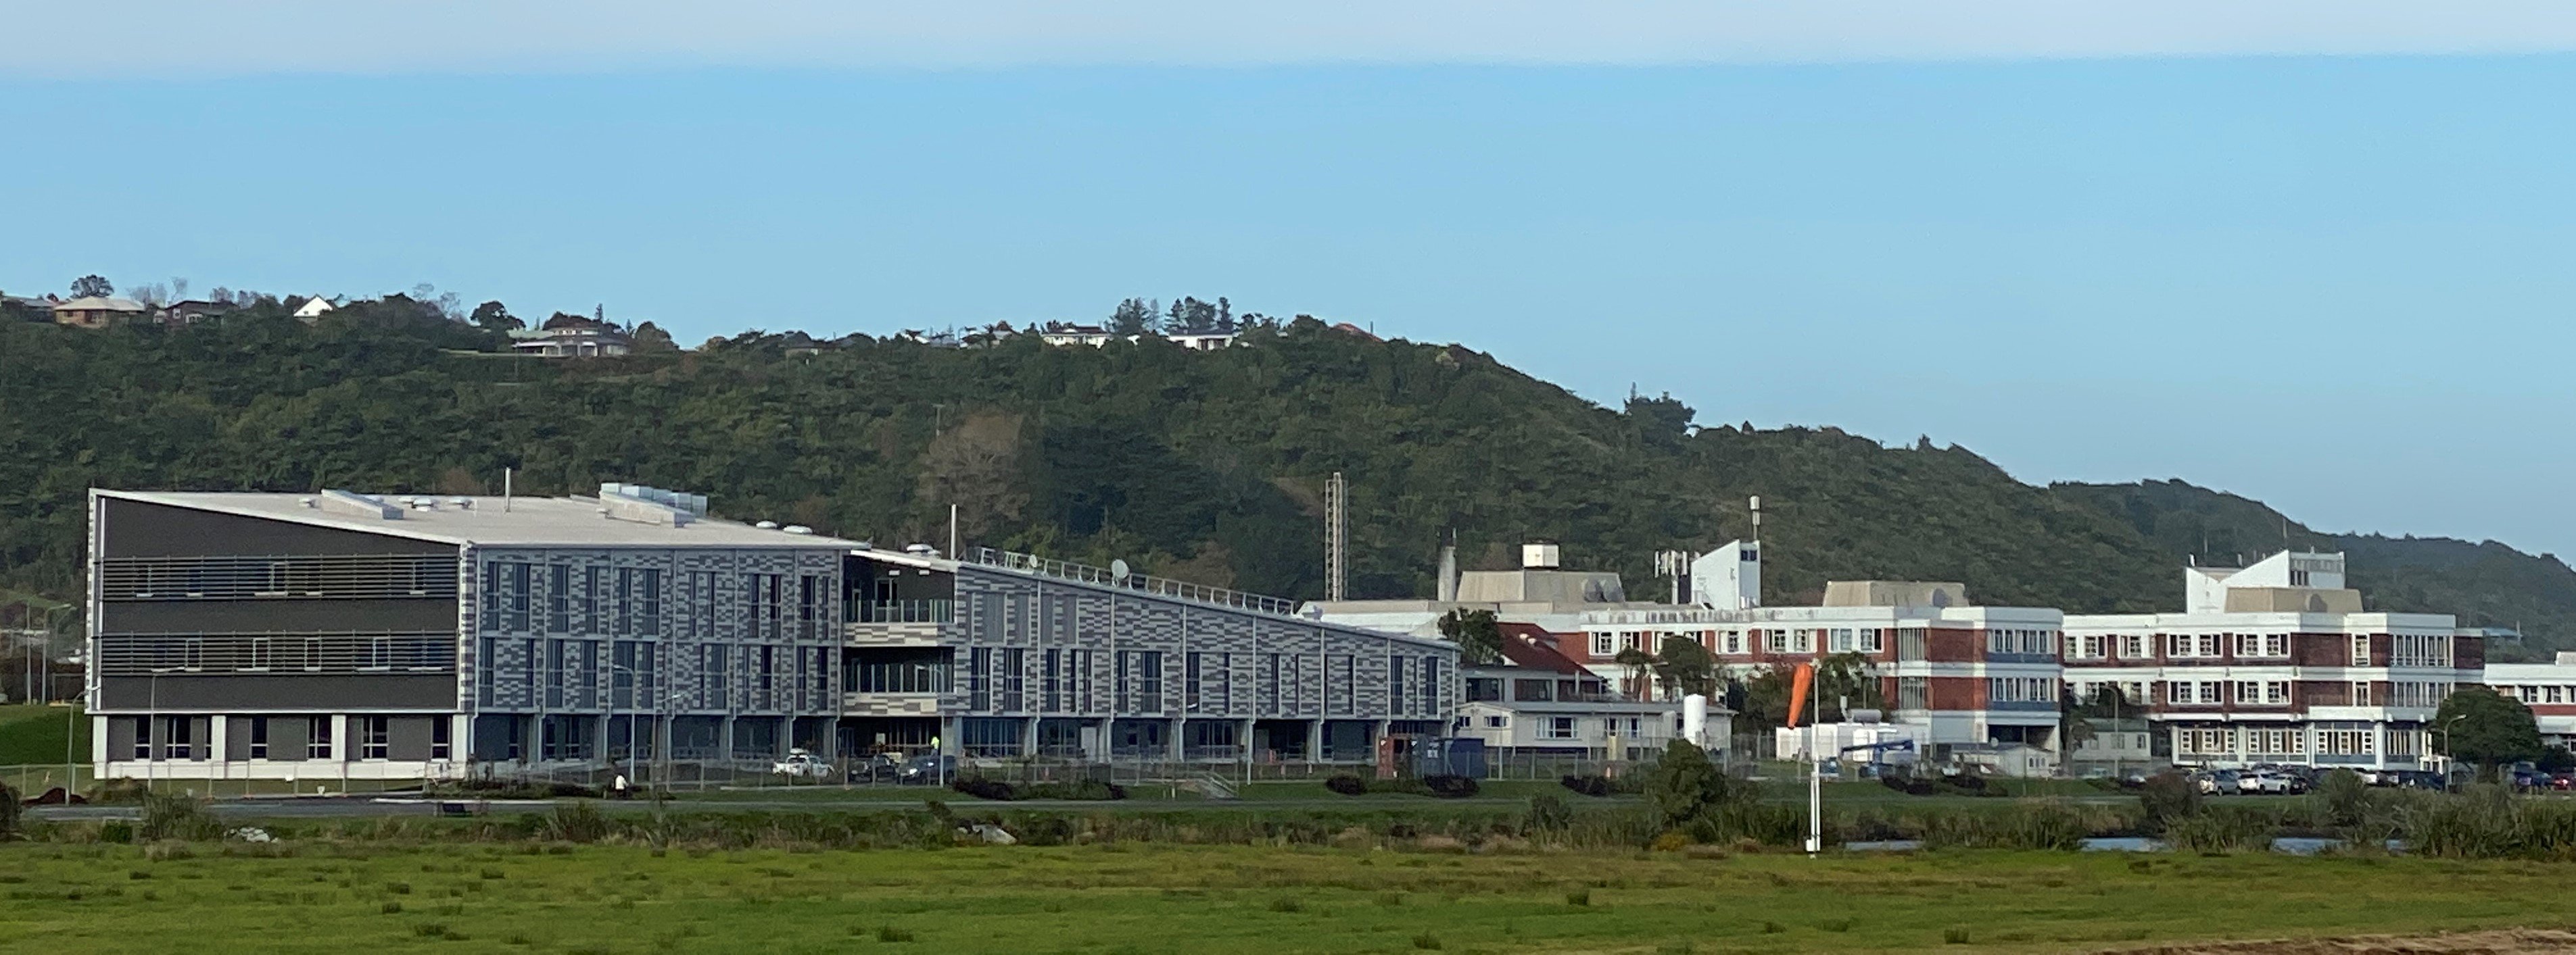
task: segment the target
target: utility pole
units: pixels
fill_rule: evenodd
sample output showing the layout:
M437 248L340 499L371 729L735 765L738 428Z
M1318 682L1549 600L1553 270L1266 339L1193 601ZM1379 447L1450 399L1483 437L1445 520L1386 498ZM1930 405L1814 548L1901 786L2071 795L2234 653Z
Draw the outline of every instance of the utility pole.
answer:
M1347 570L1347 488L1343 472L1336 471L1331 474L1325 489L1327 516L1327 601L1344 601Z

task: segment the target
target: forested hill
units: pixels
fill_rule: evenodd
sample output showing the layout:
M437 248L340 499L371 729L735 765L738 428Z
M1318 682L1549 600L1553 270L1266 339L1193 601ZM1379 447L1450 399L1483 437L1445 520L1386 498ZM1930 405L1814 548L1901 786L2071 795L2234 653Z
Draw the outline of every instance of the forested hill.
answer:
M2371 610L2455 613L2463 625L2516 628L2527 634L2526 646L2496 645L2489 654L2497 659L2544 658L2553 648L2576 648L2576 574L2554 554L2528 555L2498 542L2317 532L2259 502L2176 480L2111 485L2057 484L2052 491L2122 519L2171 558L2221 567L2290 546L2347 554L2349 584L2361 590Z
M1439 540L1454 528L1469 566L1509 566L1513 545L1530 538L1564 543L1570 565L1616 568L1641 596L1663 586L1650 575L1653 551L1710 546L1745 533L1744 498L1763 496L1772 601L1815 599L1829 577L1962 579L1979 600L2100 611L2169 608L2178 603L2180 554L2160 516L2177 508L2108 502L2118 489L2022 485L1968 450L1930 446L1886 447L1833 429L1693 428L1691 408L1647 398L1607 410L1463 347L1379 342L1307 321L1254 328L1238 349L1191 353L1157 339L1102 348L1049 348L1029 335L978 348L857 337L811 349L803 336L745 335L685 351L555 363L496 353L503 344L470 327L433 318L434 311L354 303L312 326L264 311L190 329L79 331L21 322L0 324L0 583L61 595L76 594L85 487L310 491L325 486L384 492L497 493L505 466L523 493L589 492L604 479L691 489L712 495L723 516L810 524L819 530L886 543L944 539L947 505L959 504L967 541L1103 564L1120 556L1154 573L1294 597L1322 595L1320 487L1331 472L1347 474L1353 503L1354 596L1428 595ZM2509 555L2557 573L2477 589L2475 565L2446 564L2453 591L2378 594L2378 603L2400 610L2420 599L2473 601L2425 609L2496 610L2544 630L2542 581L2567 578L2556 561ZM2402 541L2380 552L2351 545L2360 576L2418 556Z

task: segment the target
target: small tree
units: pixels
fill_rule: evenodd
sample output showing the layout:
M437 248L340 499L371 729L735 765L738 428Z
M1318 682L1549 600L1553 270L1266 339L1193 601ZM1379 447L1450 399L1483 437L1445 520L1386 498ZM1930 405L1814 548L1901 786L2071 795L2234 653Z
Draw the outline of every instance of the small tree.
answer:
M2160 833L2173 821L2197 816L2201 808L2201 795L2197 782L2179 771L2168 771L2147 779L2138 796L2146 827L2150 832Z
M1470 665L1489 665L1501 662L1502 637L1494 611L1478 610L1451 610L1438 620L1438 631L1447 639L1459 645L1462 664Z
M1728 782L1699 747L1685 740L1675 739L1669 742L1645 782L1644 791L1658 831L1682 829L1711 816L1727 796Z
M1109 330L1112 334L1124 336L1138 335L1153 331L1159 319L1156 303L1147 299L1129 298L1118 304L1111 318Z
M510 314L502 302L495 300L482 303L473 310L470 317L471 323L487 332L500 333L524 328L526 322Z
M1655 659L1654 667L1658 676L1666 685L1677 688L1683 693L1715 697L1718 690L1718 672L1715 658L1695 639L1680 635L1670 635L1665 638Z
M83 297L106 297L114 294L115 288L106 278L95 274L89 274L74 280L70 287L71 294L76 298Z
M1655 668L1657 661L1654 656L1640 649L1631 647L1621 649L1613 658L1614 662L1623 667L1627 674L1626 681L1639 699L1648 697L1646 675Z
M2464 686L2445 699L2435 714L2432 726L2439 728L2435 742L2444 755L2485 769L2542 756L2544 750L2532 712L2523 703L2482 686Z
M648 353L659 352L674 352L679 350L673 338L653 322L647 321L637 326L632 337L633 349L638 352Z
M1840 711L1842 707L1851 706L1867 709L1881 708L1882 696L1879 679L1871 660L1858 652L1833 653L1818 661L1811 709L1821 720L1829 701L1837 707L1836 718L1847 718L1848 714Z

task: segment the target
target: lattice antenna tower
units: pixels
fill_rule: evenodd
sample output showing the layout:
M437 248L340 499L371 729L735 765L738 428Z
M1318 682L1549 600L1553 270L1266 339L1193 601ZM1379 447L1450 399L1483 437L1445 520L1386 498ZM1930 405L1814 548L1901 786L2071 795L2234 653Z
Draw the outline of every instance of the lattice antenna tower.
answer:
M1348 565L1347 560L1348 530L1347 487L1343 473L1337 471L1331 474L1325 487L1327 531L1327 599L1331 601L1344 601Z

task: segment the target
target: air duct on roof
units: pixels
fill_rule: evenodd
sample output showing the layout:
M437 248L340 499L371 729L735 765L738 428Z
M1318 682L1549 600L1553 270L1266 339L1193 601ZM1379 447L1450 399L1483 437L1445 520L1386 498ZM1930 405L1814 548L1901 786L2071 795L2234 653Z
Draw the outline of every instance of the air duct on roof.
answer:
M687 513L696 517L705 517L708 513L708 499L706 495L664 489L645 485L610 482L603 482L599 487L599 493L604 498L613 494L658 503Z
M688 511L662 502L610 491L615 485L604 485L599 498L604 513L611 519L663 526L682 527L694 520L695 515Z
M318 509L334 513L383 520L400 520L403 516L403 509L372 497L344 490L325 489L319 497Z

